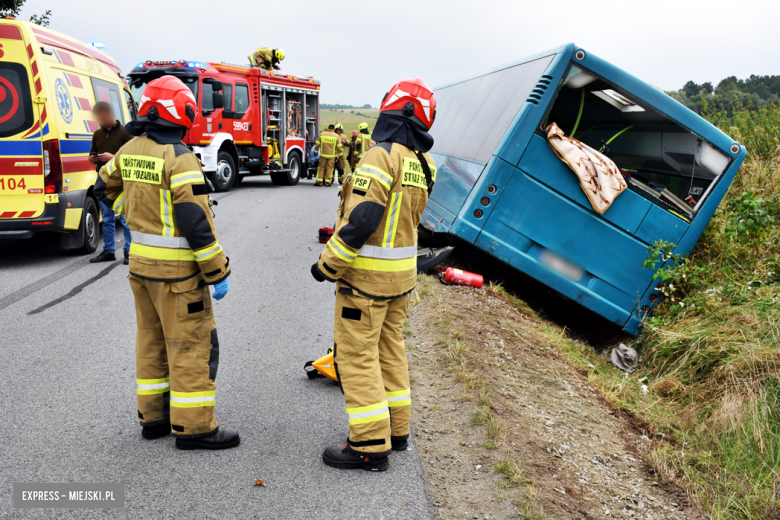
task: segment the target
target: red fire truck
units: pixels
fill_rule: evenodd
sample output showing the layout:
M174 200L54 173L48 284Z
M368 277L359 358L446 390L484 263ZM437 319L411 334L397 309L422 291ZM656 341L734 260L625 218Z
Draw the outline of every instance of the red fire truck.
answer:
M227 191L240 182L243 176L270 174L273 184L295 186L307 167L309 152L318 134L320 82L310 77L300 77L239 65L179 60L175 61L148 61L140 63L126 76L134 97L138 101L146 85L151 81L164 75L175 75L190 88L198 101L199 111L193 126L184 139L205 165L204 170L217 191Z

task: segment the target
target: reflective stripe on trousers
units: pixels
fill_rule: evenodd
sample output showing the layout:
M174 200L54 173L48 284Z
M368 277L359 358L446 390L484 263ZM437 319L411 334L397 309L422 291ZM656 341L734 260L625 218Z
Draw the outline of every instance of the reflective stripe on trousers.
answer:
M411 395L409 388L397 391L386 392L388 404L389 407L397 407L409 405L411 404Z
M170 407L189 408L213 406L215 405L215 391L183 392L171 391L170 402Z
M149 395L162 394L168 392L170 389L170 377L154 379L137 379L137 395Z
M354 425L368 423L390 418L389 409L387 400L383 402L368 406L353 408L346 408L349 424Z

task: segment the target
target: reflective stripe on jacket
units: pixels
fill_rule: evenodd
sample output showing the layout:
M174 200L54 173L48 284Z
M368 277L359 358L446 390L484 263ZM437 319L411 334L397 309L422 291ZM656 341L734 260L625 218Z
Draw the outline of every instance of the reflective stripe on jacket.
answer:
M100 171L95 187L96 196L107 205L123 212L132 237L130 252L130 273L136 276L161 281L179 281L194 277L200 272L208 285L216 283L229 276L228 260L218 241L209 203L205 181L199 161L184 144L159 144L144 135L125 144Z
M387 298L402 295L412 290L416 282L417 228L428 199L427 181L421 165L414 151L398 143L380 143L369 150L354 173L342 185L342 198L335 230L320 257L318 267L322 274L332 281L339 280L370 297ZM435 182L435 163L427 152L424 156Z

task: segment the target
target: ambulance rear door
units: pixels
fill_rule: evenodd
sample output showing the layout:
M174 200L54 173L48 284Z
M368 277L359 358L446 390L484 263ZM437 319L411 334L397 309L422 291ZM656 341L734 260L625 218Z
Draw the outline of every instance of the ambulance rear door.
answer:
M2 20L0 24L0 219L28 219L40 216L44 209L44 177L42 135L49 131L46 121L45 99L48 93L42 89L41 66L35 56L33 44L25 41L20 26Z

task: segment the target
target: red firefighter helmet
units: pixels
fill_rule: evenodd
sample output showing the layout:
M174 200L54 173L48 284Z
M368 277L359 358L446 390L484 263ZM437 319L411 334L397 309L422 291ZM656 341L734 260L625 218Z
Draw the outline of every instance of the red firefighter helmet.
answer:
M409 118L429 130L435 120L436 101L431 88L420 78L406 79L396 83L384 97L380 107L380 112L399 115Z
M139 121L150 121L166 126L181 126L188 130L192 128L196 113L197 103L193 94L180 79L170 75L166 75L152 81L145 88L141 96L139 104Z

